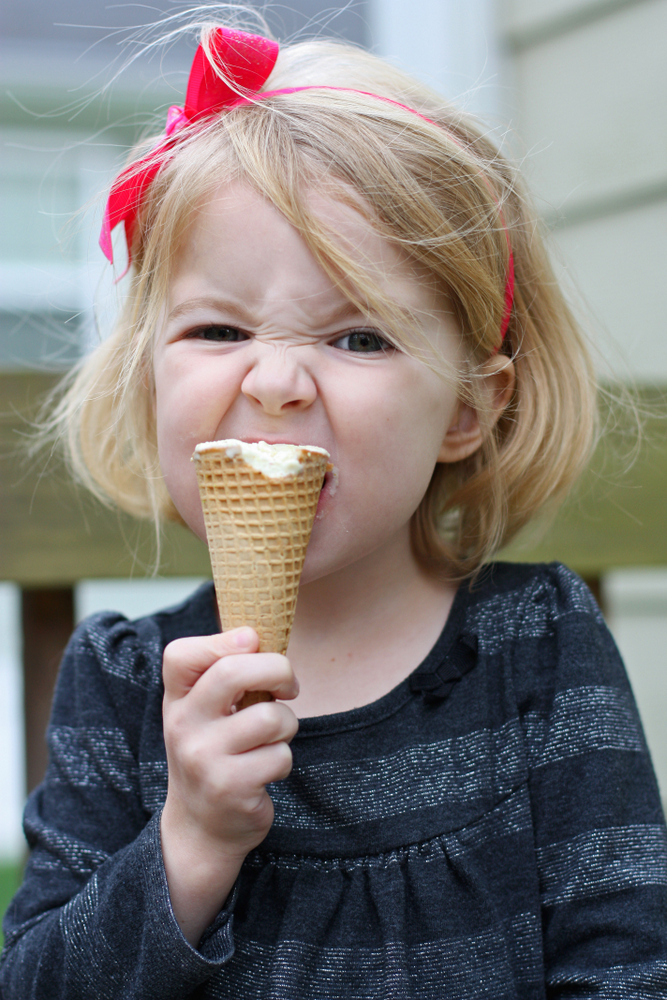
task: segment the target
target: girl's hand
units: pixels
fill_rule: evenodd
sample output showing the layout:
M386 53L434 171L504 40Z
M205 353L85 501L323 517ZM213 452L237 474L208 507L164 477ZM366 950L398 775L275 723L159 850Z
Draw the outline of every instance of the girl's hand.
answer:
M287 706L274 702L260 702L236 713L235 707L245 691L268 690L278 699L295 698L299 687L287 658L276 653L257 653L258 639L254 630L243 628L216 635L178 639L165 648L163 664L164 687L163 718L169 777L167 798L161 820L162 849L173 910L186 938L196 947L203 930L222 908L247 854L265 838L273 820L273 806L264 785L286 777L293 766L289 742L298 730L298 720Z

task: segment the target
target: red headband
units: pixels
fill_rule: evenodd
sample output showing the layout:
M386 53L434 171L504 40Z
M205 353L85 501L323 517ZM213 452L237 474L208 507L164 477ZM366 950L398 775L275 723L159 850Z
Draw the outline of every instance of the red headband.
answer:
M137 216L147 191L161 168L170 158L170 151L177 143L179 130L201 119L211 117L220 112L274 96L316 89L358 93L378 99L402 108L432 124L437 124L414 109L390 98L351 88L327 86L300 86L271 91L260 91L275 66L279 50L278 43L264 37L218 27L210 38L211 55L218 67L233 84L228 83L217 74L201 44L196 50L188 82L184 107L171 106L168 111L164 139L150 153L121 172L112 185L105 211L99 243L104 255L113 264L112 231L123 221L128 249L128 268L131 261L130 252L133 231ZM508 247L508 260L504 296L504 308L500 331L503 340L509 326L514 298L514 262L509 236L500 207L499 214L504 228Z

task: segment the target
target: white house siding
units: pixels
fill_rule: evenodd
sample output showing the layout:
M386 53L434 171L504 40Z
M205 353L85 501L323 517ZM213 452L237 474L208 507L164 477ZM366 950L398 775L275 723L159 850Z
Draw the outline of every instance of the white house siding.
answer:
M525 158L525 167L544 213L554 227L556 247L591 310L602 353L613 370L621 374L627 369L639 382L667 383L667 321L662 299L667 257L667 62L664 57L667 28L667 0L571 2L513 0L506 8L504 32L514 91L516 129Z
M667 803L667 678L667 570L650 568L618 571L606 575L604 590L611 628L624 658L643 721L664 803Z
M486 117L495 126L502 112L501 70L499 41L496 23L496 0L413 0L407 5L404 0L369 0L368 7L372 47L375 52L389 59L424 82L471 112Z

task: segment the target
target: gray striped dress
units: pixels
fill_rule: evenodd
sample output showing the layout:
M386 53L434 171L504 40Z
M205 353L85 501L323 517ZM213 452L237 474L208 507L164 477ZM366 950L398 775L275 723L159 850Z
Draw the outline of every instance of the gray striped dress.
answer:
M275 822L265 842L246 859L234 892L195 950L184 940L171 910L159 843L159 814L166 795L167 773L161 722L161 663L163 646L175 637L216 632L212 585L205 585L181 606L131 623L117 614L96 615L77 628L63 661L49 733L50 763L45 781L28 802L24 826L32 850L24 882L6 916L0 987L4 1000L233 998L237 1000L491 1000L604 997L613 1000L667 997L667 838L658 792L631 692L613 642L585 585L563 567L495 564L473 588L461 586L441 637L419 669L384 697L358 710L303 720L293 744L294 767L289 779L269 787L275 806Z

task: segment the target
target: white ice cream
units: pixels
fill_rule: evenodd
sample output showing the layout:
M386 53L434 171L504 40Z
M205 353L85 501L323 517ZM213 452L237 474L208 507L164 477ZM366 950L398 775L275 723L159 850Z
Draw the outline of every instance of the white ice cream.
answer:
M240 456L251 467L271 479L283 479L297 474L302 469L302 458L304 451L321 454L329 458L329 454L326 450L316 446L304 446L281 443L271 445L265 442L247 443L233 439L212 442L202 442L196 446L195 453L224 450L229 458Z

